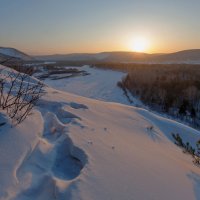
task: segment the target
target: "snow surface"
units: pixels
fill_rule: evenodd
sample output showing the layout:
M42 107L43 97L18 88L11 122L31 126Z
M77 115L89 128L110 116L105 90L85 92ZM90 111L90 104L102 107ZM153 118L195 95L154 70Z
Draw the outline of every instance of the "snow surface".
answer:
M122 72L116 71L93 68L86 65L87 66L79 67L72 67L78 69L83 70L89 73L89 75L85 76L79 76L71 78L65 79L60 79L56 80L46 79L44 82L54 88L60 90L76 94L82 96L86 97L105 101L110 102L115 102L124 104L129 105L131 105L124 93L117 85L118 81L120 81L127 74ZM130 96L131 100L133 100L135 105L136 104L140 104L138 100L134 99Z
M86 200L174 200L187 200L200 199L200 172L198 167L193 165L192 158L188 155L183 153L172 141L171 132L178 133L184 138L194 144L199 137L199 132L189 127L168 119L163 118L143 109L117 103L111 103L87 98L47 87L46 90L47 94L40 100L32 115L17 127L11 127L10 122L2 111L0 116L0 120L8 122L0 130L0 200L50 200L57 199L61 200L68 199L77 200L81 199ZM147 128L153 126L153 131Z

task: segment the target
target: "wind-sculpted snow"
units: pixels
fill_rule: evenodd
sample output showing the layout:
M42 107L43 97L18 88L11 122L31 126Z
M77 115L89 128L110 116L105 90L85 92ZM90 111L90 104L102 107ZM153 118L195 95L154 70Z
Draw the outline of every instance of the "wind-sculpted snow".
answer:
M61 104L57 103L53 103L51 104L55 113L49 112L50 109L46 110L49 107L48 102L46 102L46 107L42 107L43 113L42 115L44 123L44 128L40 138L37 144L28 152L19 166L16 172L17 180L21 182L25 181L31 175L30 187L26 188L19 193L15 199L44 199L58 199L62 192L56 182L63 182L63 184L68 184L80 175L81 171L87 163L87 157L83 150L75 146L72 141L67 134L69 130L66 125L61 122L60 119L65 119L69 123L71 119L76 118L76 116L70 113L60 112ZM61 113L59 118L55 115ZM49 186L51 188L44 189Z
M51 200L55 199L60 200L105 200L109 199L122 200L144 200L148 199L159 200L198 200L200 196L200 174L199 167L192 164L192 157L183 153L181 149L175 145L171 137L171 133L179 133L184 140L189 140L193 146L198 138L199 140L199 132L187 126L165 118L161 117L146 110L117 103L111 103L87 98L56 90L49 87L45 88L46 93L38 103L33 112L25 121L18 126L12 127L8 118L1 111L0 120L7 123L0 127L0 200Z

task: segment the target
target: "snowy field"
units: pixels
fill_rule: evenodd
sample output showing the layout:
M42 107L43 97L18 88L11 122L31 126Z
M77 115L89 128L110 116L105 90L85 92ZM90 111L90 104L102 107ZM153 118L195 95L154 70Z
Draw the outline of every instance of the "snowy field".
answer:
M110 102L115 102L124 104L129 105L131 105L127 98L123 93L122 88L121 90L118 86L117 88L117 82L121 80L126 74L122 72L109 70L100 69L96 68L92 68L88 66L87 66L80 67L72 67L78 69L83 70L89 73L89 75L85 76L79 76L72 78L65 79L55 80L46 79L44 82L54 88L60 90L86 97L105 101ZM133 101L136 103L136 100Z
M189 127L168 119L163 118L143 109L127 105L126 98L115 84L123 75L124 73L90 69L92 75L88 76L56 81L45 81L54 88L46 87L46 95L42 97L34 111L23 123L16 127L11 127L10 121L4 113L0 113L1 121L8 122L0 130L0 200L69 200L175 200L200 200L200 169L192 163L192 157L182 152L173 142L171 132L180 133L183 139L193 144L199 139L199 132ZM152 131L147 127L153 126ZM104 77L99 77L102 72ZM80 94L76 95L68 92Z

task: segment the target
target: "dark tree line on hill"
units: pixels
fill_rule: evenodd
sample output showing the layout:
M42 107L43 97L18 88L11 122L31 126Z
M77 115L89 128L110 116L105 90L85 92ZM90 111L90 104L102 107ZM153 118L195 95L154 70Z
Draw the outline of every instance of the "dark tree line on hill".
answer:
M143 66L130 68L128 74L122 81L117 84L125 90L128 90L133 96L137 96L143 103L149 106L156 111L163 112L188 122L195 127L200 127L200 66L196 65L162 65L164 66L156 65L141 65Z

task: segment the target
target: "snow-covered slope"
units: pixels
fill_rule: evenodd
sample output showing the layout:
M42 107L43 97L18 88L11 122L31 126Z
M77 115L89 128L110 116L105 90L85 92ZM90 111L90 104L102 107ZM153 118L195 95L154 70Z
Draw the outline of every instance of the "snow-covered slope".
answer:
M2 112L0 120L8 123L0 129L0 199L5 200L49 200L56 199L61 200L68 199L79 200L77 199L90 200L130 200L135 199L145 200L149 199L158 200L167 200L171 199L176 200L194 200L200 198L200 173L199 168L193 165L191 157L183 153L178 147L173 144L171 136L171 132L180 133L181 136L194 144L199 137L199 132L186 126L173 121L155 115L145 110L129 106L116 103L110 103L83 97L46 87L46 94L39 102L32 115L25 121L17 127L10 127L10 122ZM147 128L151 126L155 127L151 131Z
M22 60L27 61L33 60L34 59L30 56L18 50L13 48L1 47L0 48L0 53L7 56L17 58Z

